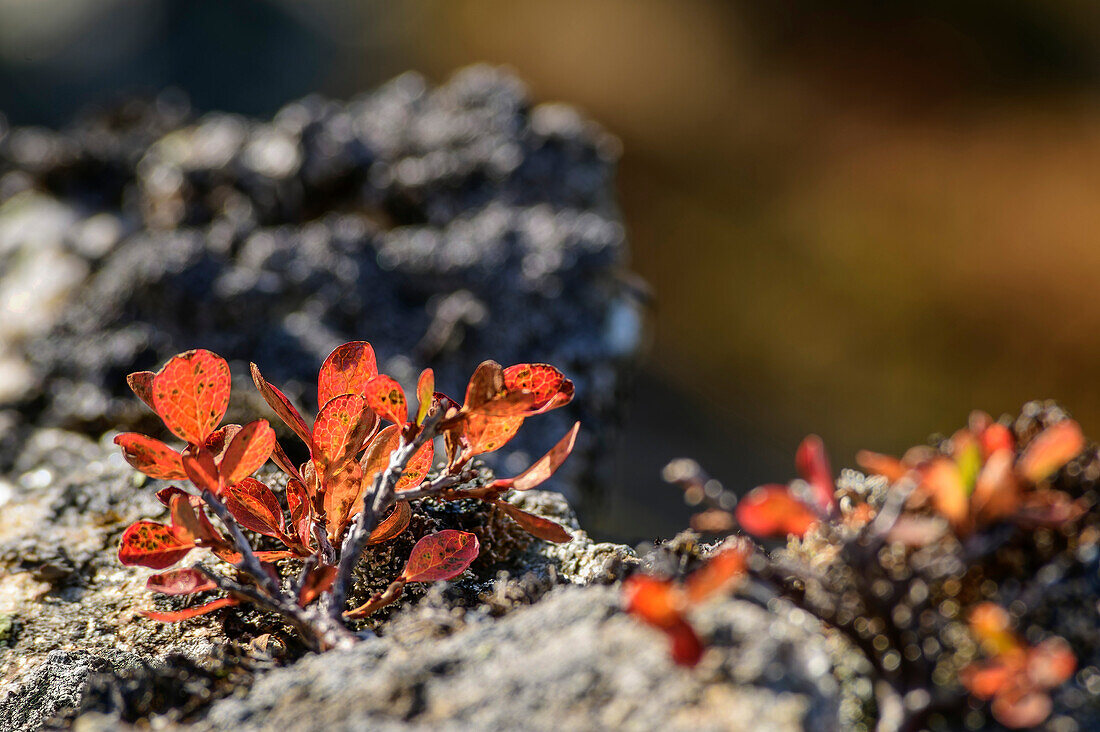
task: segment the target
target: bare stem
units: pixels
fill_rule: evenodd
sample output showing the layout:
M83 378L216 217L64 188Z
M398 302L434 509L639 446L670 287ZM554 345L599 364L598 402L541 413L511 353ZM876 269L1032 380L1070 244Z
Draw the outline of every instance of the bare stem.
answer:
M363 618L396 601L401 597L406 582L403 578L399 577L382 592L376 593L370 597L368 601L359 607L342 614L347 618Z
M342 544L337 574L329 599L329 612L331 617L338 620L341 616L354 571L361 557L371 532L376 528L380 518L395 502L395 488L411 459L422 446L435 437L442 414L438 411L427 418L413 439L408 441L403 435L400 445L392 452L386 469L375 476L370 490L363 492L363 510L357 514Z
M409 501L438 495L451 488L473 480L477 477L476 471L468 470L457 474L444 474L416 488L409 490L405 490L395 494L395 501Z

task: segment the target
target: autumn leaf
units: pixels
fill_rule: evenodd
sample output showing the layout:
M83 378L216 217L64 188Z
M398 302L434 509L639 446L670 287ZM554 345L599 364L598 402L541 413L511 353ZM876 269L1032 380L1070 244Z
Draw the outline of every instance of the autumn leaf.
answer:
M492 502L527 532L538 538L555 543L567 543L573 538L565 528L554 522L523 510L505 501L496 500Z
M122 535L118 556L121 563L128 566L142 566L154 569L164 569L181 560L195 547L194 542L181 538L179 531L165 525L143 519L129 526Z
M221 485L220 475L212 454L202 446L197 448L185 450L181 457L185 473L194 485L202 490L207 490L216 495L220 493Z
M532 489L549 479L570 455L574 447L580 426L580 422L576 422L568 433L546 454L513 479L501 481L502 487L511 488L518 491L524 491Z
M187 478L178 452L159 440L136 433L122 433L115 437L114 442L121 447L124 459L134 468L152 478L169 480Z
M505 388L508 392L519 390L530 392L536 397L530 408L529 416L546 412L572 401L574 390L573 384L559 369L547 364L535 363L513 365L503 370Z
M407 501L398 501L391 512L370 534L367 541L368 545L380 544L395 538L405 531L411 521L412 511Z
M148 589L167 595L187 595L217 589L217 585L202 573L195 569L189 568L182 568L152 575L148 579L146 584Z
M318 405L324 405L334 398L346 394L365 394L365 385L378 373L375 354L371 345L365 341L354 341L339 346L327 357L318 374Z
M690 574L684 584L688 602L698 603L713 595L727 590L744 576L747 565L747 550L739 545L722 550L706 560L704 565Z
M1066 420L1047 428L1033 439L1021 456L1017 464L1018 472L1033 484L1042 482L1079 454L1084 449L1085 440L1079 424L1072 420Z
M290 513L292 529L303 546L308 548L310 544L311 534L310 505L308 493L301 481L295 478L290 478L287 483L286 495Z
M202 349L196 349L173 357L156 375L152 383L152 397L155 410L172 432L189 444L201 446L221 421L228 406L230 393L230 372L226 361L212 352Z
M501 448L515 436L524 421L524 417L491 417L474 414L466 417L463 423L462 436L466 443L466 448L464 454L467 458L495 451Z
M284 514L276 496L267 486L254 478L248 477L233 485L227 486L222 493L227 508L241 526L249 530L278 539L284 537L285 523Z
M401 576L405 582L427 582L447 580L457 576L467 569L479 554L479 542L475 534L456 530L447 529L421 538L414 547Z
M341 536L349 518L356 509L361 510L362 504L361 496L365 488L362 467L355 459L347 459L342 466L331 471L324 490L324 510L330 537L335 539Z
M427 441L420 447L409 461L407 465L395 487L395 491L399 492L413 489L422 483L431 469L434 458L434 447L432 441Z
M219 472L225 484L234 484L252 475L268 460L275 446L276 438L275 433L266 420L261 419L250 423L239 430L231 439L226 447L219 466Z
M736 505L735 514L738 522L744 530L760 538L790 535L801 537L808 531L811 526L819 521L818 515L802 501L795 497L788 486L779 484L770 484L754 488Z
M420 375L418 379L417 386L418 409L416 419L417 426L422 425L430 410L432 405L434 393L434 373L432 369L426 368Z
M153 382L156 376L155 372L147 371L142 371L129 374L127 377L127 382L134 394L146 404L152 411L157 412L153 402Z
M370 407L380 416L399 426L406 424L408 414L406 399L400 384L390 377L385 375L378 375L365 384L364 394Z
M334 566L320 566L314 568L309 572L298 593L297 603L301 607L305 607L315 600L319 595L331 587L337 575L338 568Z
M344 465L348 460L356 457L359 450L376 424L376 417L369 407L367 398L356 394L346 394L334 398L324 405L315 423L313 433L313 459L319 475L323 475L328 469Z
M265 380L256 364L251 363L250 368L254 384L277 416L312 450L311 432L300 413L280 390Z
M957 531L964 528L969 518L969 496L962 474L954 461L944 456L932 461L923 474L921 487L931 498L933 507L937 513L947 519Z
M156 621L166 623L172 623L194 618L210 613L222 608L238 605L240 601L234 598L228 597L215 600L206 604L182 610L169 612L151 611L142 611L143 616Z

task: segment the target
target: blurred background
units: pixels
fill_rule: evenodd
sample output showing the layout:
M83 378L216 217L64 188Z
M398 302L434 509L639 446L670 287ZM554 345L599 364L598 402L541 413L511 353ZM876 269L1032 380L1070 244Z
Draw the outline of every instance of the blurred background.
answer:
M822 434L839 467L861 446L890 453L962 424L973 406L999 414L1040 396L1061 399L1094 436L1100 429L1100 298L1095 297L1100 261L1100 5L1084 0L958 1L774 0L753 3L688 0L415 0L408 2L315 0L0 0L0 109L12 124L63 125L85 106L175 86L198 108L268 116L289 100L314 92L344 99L412 68L438 82L476 60L511 66L539 100L575 104L622 140L618 186L635 269L652 287L651 338L618 452L615 485L584 522L596 535L627 539L675 533L689 515L675 490L660 484L659 469L670 458L688 454L733 488L793 477L793 450L805 432Z

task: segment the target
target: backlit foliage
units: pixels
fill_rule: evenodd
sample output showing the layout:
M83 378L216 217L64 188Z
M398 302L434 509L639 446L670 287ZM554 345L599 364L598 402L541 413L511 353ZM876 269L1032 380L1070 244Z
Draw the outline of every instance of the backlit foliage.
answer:
M572 538L562 526L503 501L508 492L529 490L546 481L572 452L580 424L522 474L481 484L471 462L474 457L500 448L516 434L524 420L570 402L574 386L560 371L546 364L521 364L506 368L488 360L475 369L462 404L435 390L433 372L425 369L417 382L417 407L411 412L401 385L378 371L374 351L367 342L351 342L336 348L320 367L317 382L318 413L311 424L279 389L266 381L257 365L251 365L252 380L273 411L303 443L310 457L296 466L277 440L275 430L263 419L244 425L220 425L229 404L231 378L227 361L206 350L193 350L172 358L159 372L132 373L127 383L184 445L180 449L142 434L126 433L115 437L129 465L155 479L189 482L164 488L156 494L169 511L169 522L137 521L122 534L119 561L164 571L197 550L206 550L238 571L234 575L219 573L201 564L154 574L147 587L164 595L191 595L220 589L225 596L175 612L149 612L145 615L161 621L183 620L242 602L252 602L283 615L314 648L325 648L350 642L341 617L362 617L397 599L405 583L439 581L460 575L478 556L479 546L474 534L448 529L419 539L404 570L385 594L352 611L343 610L351 573L365 548L397 538L410 525L413 501L476 499L491 504L528 532L547 541L566 542ZM288 476L283 498L253 475L270 459ZM299 560L297 577L281 578L274 561ZM257 550L245 532L271 538L281 549ZM442 468L432 477L436 436L443 437ZM325 608L309 607L320 598Z

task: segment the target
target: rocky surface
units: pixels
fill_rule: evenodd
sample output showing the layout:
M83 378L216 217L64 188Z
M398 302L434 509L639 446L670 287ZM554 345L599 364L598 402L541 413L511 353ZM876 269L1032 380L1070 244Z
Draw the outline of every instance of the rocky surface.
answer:
M30 426L58 426L92 433L142 423L147 413L125 388L125 373L158 366L173 354L196 346L214 350L231 361L242 398L248 392L247 362L252 361L311 412L316 369L331 349L346 340L371 340L385 370L408 384L423 366L433 366L440 388L457 394L480 360L551 362L568 372L585 398L539 421L493 459L502 472L522 469L580 418L587 425L577 455L555 488L590 484L598 468L591 459L609 439L622 389L621 367L635 355L640 327L637 307L620 271L626 250L612 187L617 142L564 105L532 105L517 79L489 67L473 67L434 91L418 76L408 75L346 104L313 96L288 105L268 121L210 112L200 118L168 96L83 120L66 131L0 127L0 359L0 470L11 467Z

